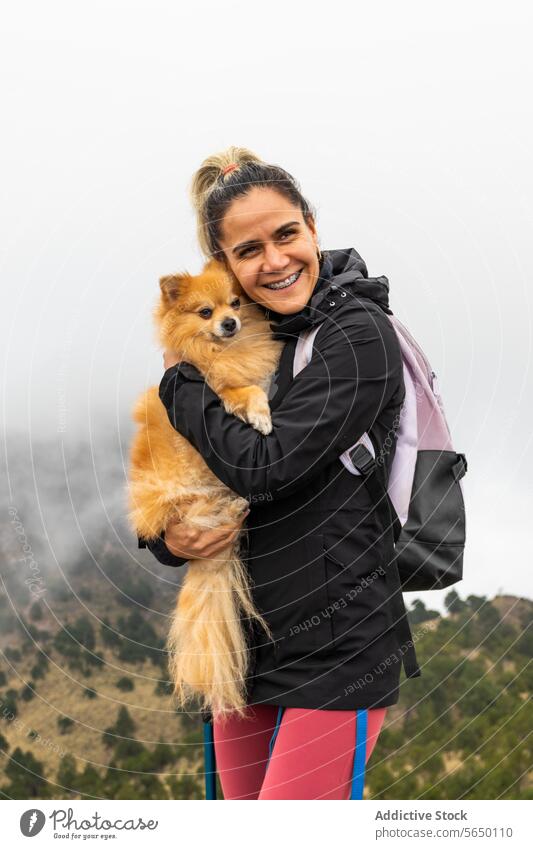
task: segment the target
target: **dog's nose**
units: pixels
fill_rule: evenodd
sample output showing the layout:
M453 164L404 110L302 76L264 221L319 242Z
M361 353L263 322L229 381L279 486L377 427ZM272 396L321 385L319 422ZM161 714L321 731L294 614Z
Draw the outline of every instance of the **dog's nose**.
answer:
M237 326L235 318L226 318L221 322L221 326L224 331L228 333L234 332Z

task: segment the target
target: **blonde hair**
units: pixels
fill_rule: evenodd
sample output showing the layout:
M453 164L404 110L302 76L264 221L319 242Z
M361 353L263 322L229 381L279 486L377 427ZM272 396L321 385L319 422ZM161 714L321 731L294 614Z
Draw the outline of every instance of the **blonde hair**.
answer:
M302 195L298 183L289 173L279 166L267 163L251 150L241 147L231 146L207 157L193 176L190 186L190 198L196 214L198 243L205 257L224 260L224 254L220 245L222 221L227 210L234 200L245 195L255 186L274 188L294 205L300 208L305 219L316 216L307 200ZM225 174L224 170L230 165L238 166Z

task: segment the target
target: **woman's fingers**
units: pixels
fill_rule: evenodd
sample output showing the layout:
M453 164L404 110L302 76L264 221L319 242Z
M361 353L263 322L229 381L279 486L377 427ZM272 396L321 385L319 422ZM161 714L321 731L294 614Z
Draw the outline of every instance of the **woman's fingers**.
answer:
M170 368L180 362L180 359L176 353L172 350L164 350L163 359L165 371Z
M189 525L184 522L178 522L170 523L165 534L165 543L173 555L189 559L203 559L212 557L236 540L242 528L242 523L250 511L246 511L237 523L218 527L213 529L202 529Z

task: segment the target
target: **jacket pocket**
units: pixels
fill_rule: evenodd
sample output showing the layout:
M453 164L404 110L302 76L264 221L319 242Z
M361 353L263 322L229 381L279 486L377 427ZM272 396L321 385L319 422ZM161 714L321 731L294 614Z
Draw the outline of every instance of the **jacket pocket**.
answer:
M372 572L359 573L353 564L344 562L333 552L325 547L324 555L328 597L328 612L331 624L332 648L344 647L346 650L355 651L360 649L366 627L365 618L372 615L375 598L372 588L373 582L379 577L385 575L385 571L380 564Z
M351 579L351 574L350 570L337 556L327 549L325 544L323 548L324 557L324 561L327 583L328 605L328 614L331 624L332 646L334 648L338 647L339 641L342 637L342 625L337 615L342 608L347 602L343 600Z
M322 534L310 534L283 546L264 559L264 564L259 569L256 561L254 569L254 600L270 625L275 642L276 661L286 663L305 657L330 652L333 640L332 627L328 607L327 575L324 554L324 540Z

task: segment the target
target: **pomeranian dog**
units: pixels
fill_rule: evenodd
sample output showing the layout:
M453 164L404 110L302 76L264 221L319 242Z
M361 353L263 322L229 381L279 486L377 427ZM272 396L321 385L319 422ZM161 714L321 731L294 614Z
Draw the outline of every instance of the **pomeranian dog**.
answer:
M282 342L273 339L267 319L217 260L208 261L199 275L180 273L160 278L160 298L154 314L161 346L176 353L179 359L194 364L220 399L227 412L236 415L265 435L272 429L267 393L282 350ZM249 665L249 651L242 619L256 620L270 638L268 624L254 607L245 569L240 556L243 531L233 544L211 559L190 560L178 597L168 638L169 668L179 705L185 708L192 698L221 717L233 711L244 712L245 680ZM175 519L203 529L238 523L249 502L228 488L211 471L195 448L173 428L155 386L139 397L132 415L138 427L131 446L129 480L129 519L137 535L152 541Z

